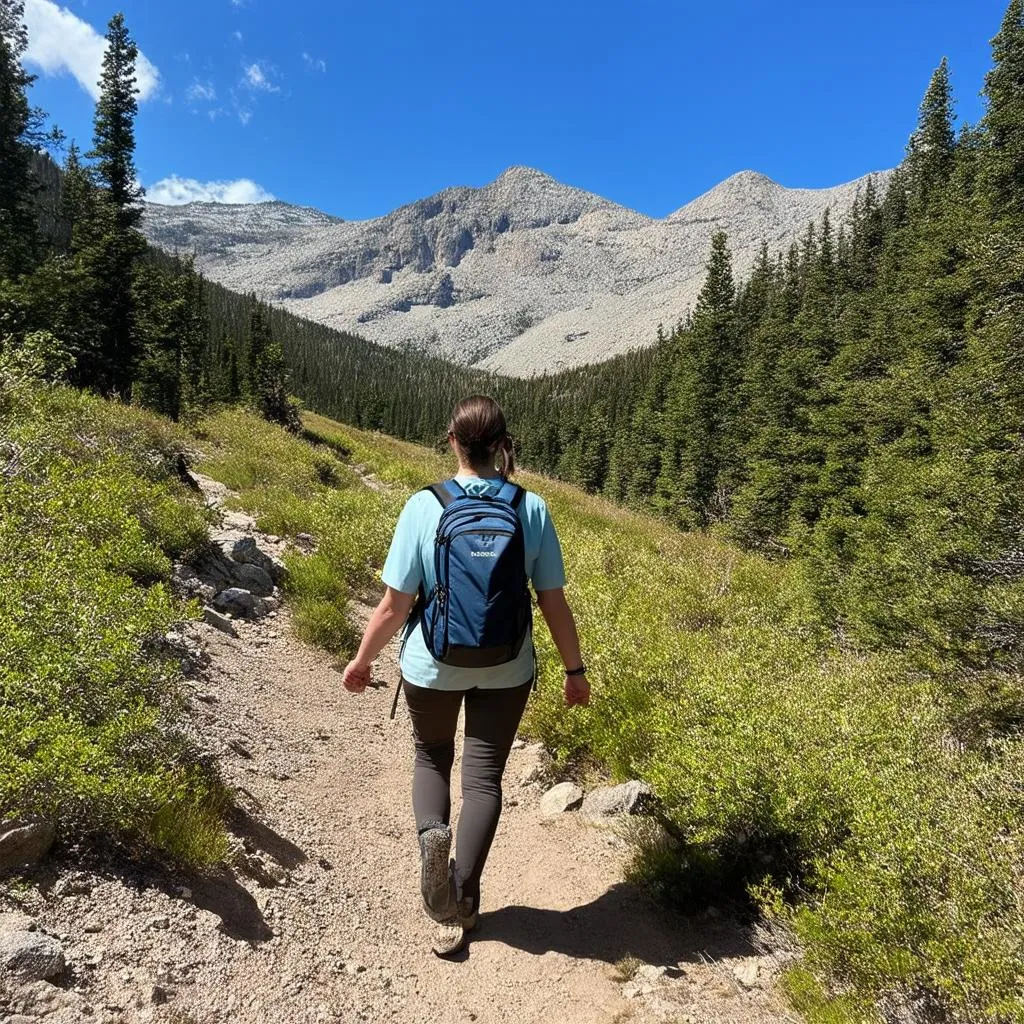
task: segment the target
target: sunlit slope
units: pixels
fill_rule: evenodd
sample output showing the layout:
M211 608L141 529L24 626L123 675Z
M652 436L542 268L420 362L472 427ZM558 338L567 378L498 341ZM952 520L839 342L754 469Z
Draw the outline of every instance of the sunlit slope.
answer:
M1024 766L1020 742L1009 740L997 761L960 748L945 735L941 696L895 657L870 656L845 649L835 631L817 618L798 564L769 561L706 535L684 534L552 480L524 473L520 482L545 497L558 528L566 559L569 598L577 616L595 693L591 709L566 712L561 699L561 665L537 615L541 684L528 712L528 729L551 747L570 770L643 778L653 785L676 843L640 849L636 871L666 897L699 902L747 892L769 911L785 913L805 943L807 961L820 978L840 981L847 994L832 1001L811 974L796 972L789 978L796 1000L812 1020L871 1018L878 995L929 989L965 1019L1008 1019L1021 1012L1019 977L1024 958L1024 918L1015 895L1021 852L1021 792L1013 780ZM454 467L434 451L309 416L306 428L389 489L361 492L380 517L359 513L353 526L374 522L363 548L371 576L377 575L399 507L410 490L448 475Z

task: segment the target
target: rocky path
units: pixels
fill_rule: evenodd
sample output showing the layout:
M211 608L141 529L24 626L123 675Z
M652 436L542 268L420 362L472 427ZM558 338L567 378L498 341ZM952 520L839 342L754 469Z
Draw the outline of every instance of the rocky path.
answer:
M342 1020L408 1024L460 1022L723 1022L755 1024L791 1018L771 988L779 958L760 950L739 927L716 915L685 919L661 910L620 878L626 852L614 833L588 825L577 813L547 817L540 810L536 747L518 745L508 767L503 818L484 880L481 925L459 960L444 962L429 953L430 926L418 906L418 862L410 799L411 738L404 707L394 723L387 719L397 673L393 652L380 659L375 678L386 686L356 698L346 693L329 658L291 637L286 606L252 622L236 622L234 637L207 623L194 627L211 660L190 684L196 728L207 747L218 751L225 776L238 790L240 805L230 824L236 840L233 868L185 878L162 870L110 868L119 861L45 860L30 876L42 886L7 887L0 895L0 908L26 917L0 919L0 929L32 924L62 943L69 967L54 981L23 985L0 998L0 1021L71 1021L273 1024ZM258 535L245 517L232 514L227 535L256 537L262 549L275 553L281 545Z

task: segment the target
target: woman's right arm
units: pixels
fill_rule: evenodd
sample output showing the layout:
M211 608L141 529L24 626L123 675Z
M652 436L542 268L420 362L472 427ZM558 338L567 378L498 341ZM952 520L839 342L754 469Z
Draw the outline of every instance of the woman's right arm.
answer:
M538 603L566 670L578 668L583 664L575 619L566 599L563 588L537 591ZM585 675L565 676L565 699L568 706L589 704L590 687Z

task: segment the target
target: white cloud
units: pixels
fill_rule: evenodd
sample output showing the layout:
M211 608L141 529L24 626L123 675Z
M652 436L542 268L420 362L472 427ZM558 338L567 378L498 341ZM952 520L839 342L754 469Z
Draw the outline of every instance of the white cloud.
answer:
M216 90L212 82L208 82L204 83L196 79L188 89L185 95L186 101L191 103L212 102L216 101L217 95Z
M25 21L29 34L29 45L24 58L50 76L66 72L72 74L82 87L96 100L100 97L99 81L107 42L93 27L67 9L49 0L27 0L25 7ZM158 69L140 51L136 66L136 75L140 100L147 100L158 90L160 77Z
M324 59L312 57L308 52L303 52L302 57L308 70L324 73L327 71L327 65Z
M243 42L243 34L240 30L235 30L232 34L233 38L239 43Z
M245 67L242 83L253 91L275 93L281 90L272 79L273 71L265 62L256 62Z
M172 175L147 188L147 201L167 205L181 205L193 202L236 204L252 204L273 201L275 197L252 180L244 178L233 181L218 181L204 182Z

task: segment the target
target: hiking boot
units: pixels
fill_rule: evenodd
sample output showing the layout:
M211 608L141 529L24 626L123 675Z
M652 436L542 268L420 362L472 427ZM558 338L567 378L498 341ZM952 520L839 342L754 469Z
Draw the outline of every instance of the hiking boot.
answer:
M436 924L431 949L438 957L449 957L461 951L465 943L465 930L461 919L458 915L454 915Z
M455 910L454 882L449 863L449 859L452 837L450 827L442 823L431 823L419 833L421 856L421 891L425 912L433 921L442 922L452 918Z

